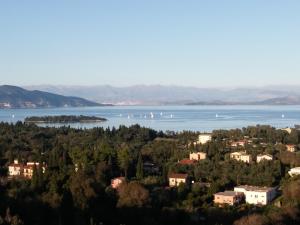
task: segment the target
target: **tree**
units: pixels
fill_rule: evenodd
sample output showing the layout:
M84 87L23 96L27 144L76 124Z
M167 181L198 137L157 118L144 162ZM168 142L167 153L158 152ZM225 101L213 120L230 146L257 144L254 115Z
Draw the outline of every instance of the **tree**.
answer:
M118 191L119 195L119 199L117 205L119 207L141 207L145 205L148 202L149 198L149 194L148 190L143 187L143 186L136 182L131 182L127 184L122 184Z
M264 216L257 214L253 214L251 215L242 217L242 218L234 222L234 225L265 225L269 224L267 218Z
M94 186L95 182L93 178L89 177L80 170L71 177L70 185L70 189L73 199L75 206L83 210L88 208L89 206L89 202L92 198L96 198L97 196Z
M126 178L128 178L128 171L130 163L130 159L129 150L128 146L124 146L118 151L117 155L119 166L123 171Z
M136 178L140 180L143 179L144 176L143 171L143 163L142 156L143 155L139 154L138 162L137 163L136 174Z

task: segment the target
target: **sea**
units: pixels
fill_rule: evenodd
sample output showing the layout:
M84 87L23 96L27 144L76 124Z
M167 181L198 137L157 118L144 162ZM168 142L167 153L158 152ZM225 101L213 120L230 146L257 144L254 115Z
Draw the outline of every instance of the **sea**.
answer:
M207 132L219 129L224 129L241 128L254 125L270 125L278 128L293 127L300 124L300 106L262 106L240 105L229 106L224 106L118 106L96 107L64 108L27 109L0 109L0 121L15 123L18 121L23 121L27 117L33 116L76 115L96 116L106 118L107 122L85 123L63 124L41 124L41 126L70 126L76 128L80 128L87 129L95 127L102 127L107 128L118 127L121 125L129 126L134 124L138 124L144 127L165 131L181 131L185 130Z

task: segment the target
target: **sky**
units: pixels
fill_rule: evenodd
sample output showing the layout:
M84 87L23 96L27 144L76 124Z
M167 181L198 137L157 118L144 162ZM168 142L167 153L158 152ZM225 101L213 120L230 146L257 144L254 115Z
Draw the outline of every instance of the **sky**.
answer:
M110 0L53 0L49 1L31 0L0 0L0 84L25 85L49 84L56 85L102 85L127 86L141 84L181 85L202 87L229 86L256 86L290 84L300 84L300 0L253 0L249 1L233 0Z

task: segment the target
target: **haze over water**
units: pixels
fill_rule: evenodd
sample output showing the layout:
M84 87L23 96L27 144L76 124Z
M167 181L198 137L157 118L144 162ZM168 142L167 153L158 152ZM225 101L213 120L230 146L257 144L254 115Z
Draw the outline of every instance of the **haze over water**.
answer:
M164 131L168 130L177 131L187 130L196 131L211 131L217 129L221 129L242 128L250 125L265 124L279 128L284 127L292 127L296 124L300 124L300 106L116 106L112 107L96 107L74 108L60 108L38 109L12 109L0 110L0 121L11 122L23 121L25 117L32 116L61 115L83 115L103 117L109 120L107 122L97 123L71 124L70 127L81 128L90 128L98 126L109 127L124 125L129 126L133 124L139 124L142 126ZM55 126L59 126L57 123Z

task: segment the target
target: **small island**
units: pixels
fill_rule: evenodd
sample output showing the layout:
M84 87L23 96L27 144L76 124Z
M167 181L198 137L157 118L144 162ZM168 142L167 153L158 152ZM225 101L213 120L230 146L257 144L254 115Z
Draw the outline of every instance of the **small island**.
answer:
M94 116L90 116L78 115L80 116L72 115L60 115L58 116L38 116L26 117L24 121L26 123L87 123L102 122L107 121L107 119L99 117Z

